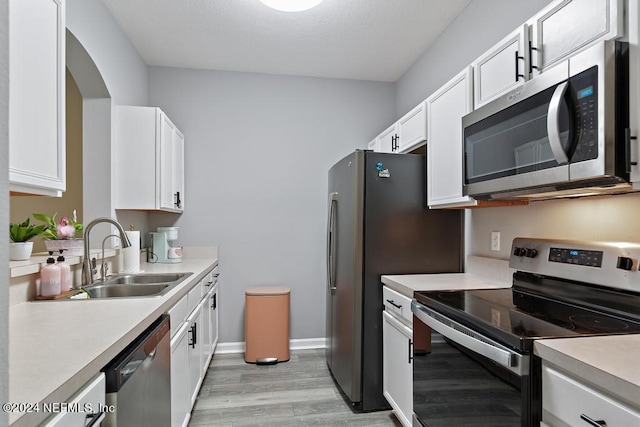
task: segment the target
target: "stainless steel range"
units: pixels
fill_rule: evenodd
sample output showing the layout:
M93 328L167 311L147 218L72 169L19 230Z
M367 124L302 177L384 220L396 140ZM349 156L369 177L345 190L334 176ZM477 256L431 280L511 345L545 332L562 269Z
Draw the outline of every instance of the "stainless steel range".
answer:
M537 339L640 333L640 274L638 267L640 243L601 243L597 242L517 238L513 242L509 266L515 270L512 289L433 292L415 292L412 309L416 319L430 328L414 328L414 347L420 342L427 342L423 347L414 349L414 419L427 427L460 425L473 426L538 426L541 419L540 359L533 355L533 343ZM438 332L430 337L428 332L416 335L422 329Z

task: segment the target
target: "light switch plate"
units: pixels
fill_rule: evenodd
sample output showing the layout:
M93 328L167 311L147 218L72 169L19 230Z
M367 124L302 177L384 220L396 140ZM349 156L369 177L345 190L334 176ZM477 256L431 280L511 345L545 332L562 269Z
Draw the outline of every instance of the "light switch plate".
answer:
M500 232L498 231L495 231L491 232L491 250L494 251L499 251L500 249Z

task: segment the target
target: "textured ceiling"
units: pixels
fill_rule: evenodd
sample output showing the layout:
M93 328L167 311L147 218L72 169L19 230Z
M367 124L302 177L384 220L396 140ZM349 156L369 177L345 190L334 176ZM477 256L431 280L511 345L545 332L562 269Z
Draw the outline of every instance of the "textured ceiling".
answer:
M325 0L318 6L305 12L287 13L270 9L258 0L102 0L148 65L293 75L383 81L396 81L460 12L469 4L469 0Z

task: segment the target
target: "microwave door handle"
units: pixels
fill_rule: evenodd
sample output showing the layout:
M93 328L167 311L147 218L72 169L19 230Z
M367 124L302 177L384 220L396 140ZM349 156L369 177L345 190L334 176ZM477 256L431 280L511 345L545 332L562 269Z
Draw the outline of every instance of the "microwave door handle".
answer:
M568 156L562 145L560 135L559 117L561 104L568 86L568 82L564 82L556 87L549 104L547 119L547 131L551 149L556 161L560 164L567 163L569 160Z

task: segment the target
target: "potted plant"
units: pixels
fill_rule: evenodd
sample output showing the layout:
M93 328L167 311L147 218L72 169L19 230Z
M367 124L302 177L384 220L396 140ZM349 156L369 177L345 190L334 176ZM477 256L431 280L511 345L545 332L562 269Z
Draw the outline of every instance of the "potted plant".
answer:
M63 216L59 222L56 221L57 212L50 216L38 213L33 214L34 218L38 219L46 224L46 229L42 234L47 250L56 252L62 249L68 255L83 255L83 240L79 238L74 238L75 234L83 230L83 225L77 222L76 210L73 210L73 219Z
M10 245L10 260L27 260L30 258L33 248L33 242L29 241L31 239L43 233L47 228L46 224L37 226L31 224L28 217L23 223L10 223L10 238L12 242Z

